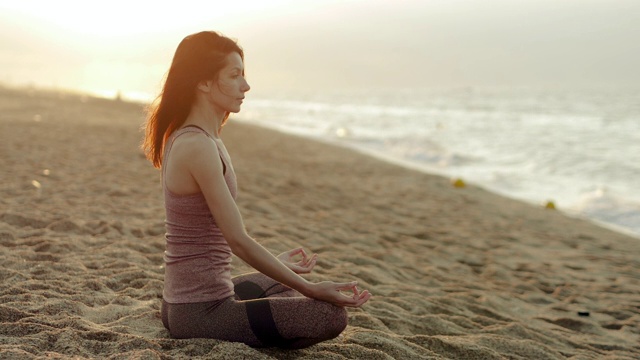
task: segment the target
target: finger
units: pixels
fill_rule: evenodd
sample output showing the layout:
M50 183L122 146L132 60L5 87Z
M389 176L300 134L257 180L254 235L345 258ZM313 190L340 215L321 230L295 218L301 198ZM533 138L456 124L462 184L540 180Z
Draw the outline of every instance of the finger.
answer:
M364 290L358 297L359 300L364 298L368 298L372 295L371 294L368 290Z
M309 272L309 270L303 267L293 264L292 264L290 268L297 274L304 274Z
M300 260L296 263L302 266L306 266L312 261L311 258L304 258Z
M353 307L358 307L362 305L368 301L371 296L371 294L366 290L365 290L357 297L359 298L351 299L350 300L346 306Z
M316 257L314 256L310 258L305 262L302 265L306 267L311 268L316 265Z
M302 265L307 265L312 259L309 257L307 257L303 256L303 258L298 262Z
M305 273L310 273L312 270L313 266L304 266L303 268L305 269Z
M363 291L361 298L356 302L355 306L358 307L362 305L368 301L371 297L372 296L367 290Z
M344 283L336 283L335 286L336 290L340 291L343 290L352 290L356 285L357 287L357 281L352 281L354 282Z
M359 307L367 301L369 299L363 299L358 300L348 299L351 301L346 301L340 306L346 307L350 307L354 308Z
M301 261L299 261L295 264L301 267L302 268L308 269L309 267L309 263L304 263Z
M315 261L311 262L305 264L301 262L295 263L291 263L291 266L296 268L295 272L298 273L310 273L315 265Z
M357 281L351 281L353 282L341 283L334 283L334 286L339 290L347 290L351 289L355 286L357 285Z
M371 294L368 290L363 290L358 296L354 298L354 302L352 304L357 307L358 307L365 303L370 299L372 295Z
M304 252L304 250L300 247L298 248L297 248L290 250L287 252L289 257L293 257L298 254L302 252L303 254Z

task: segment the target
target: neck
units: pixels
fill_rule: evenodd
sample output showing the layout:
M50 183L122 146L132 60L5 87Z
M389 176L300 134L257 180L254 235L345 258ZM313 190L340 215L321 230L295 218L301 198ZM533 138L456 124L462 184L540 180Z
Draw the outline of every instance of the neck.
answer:
M219 138L222 122L226 113L223 110L217 109L204 99L197 97L185 122L184 125L197 125L206 131L215 138Z

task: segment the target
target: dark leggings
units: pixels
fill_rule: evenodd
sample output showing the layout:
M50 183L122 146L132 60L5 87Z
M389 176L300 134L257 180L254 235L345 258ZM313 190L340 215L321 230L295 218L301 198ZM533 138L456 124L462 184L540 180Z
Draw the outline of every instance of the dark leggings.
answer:
M347 327L347 313L345 309L328 303L305 297L298 292L275 281L260 273L250 273L233 278L235 296L223 300L199 303L172 304L162 301L162 322L173 338L211 338L244 343L253 347L303 348L338 336Z

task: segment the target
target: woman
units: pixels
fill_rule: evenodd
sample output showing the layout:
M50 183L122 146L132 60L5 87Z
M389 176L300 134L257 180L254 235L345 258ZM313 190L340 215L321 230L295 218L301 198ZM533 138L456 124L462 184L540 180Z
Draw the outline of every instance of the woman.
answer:
M301 348L338 336L346 327L347 315L344 306L359 307L371 297L367 290L359 292L355 283L309 282L298 274L312 271L318 255L309 256L299 247L275 257L247 234L234 199L237 191L235 174L225 147L220 137L222 128L231 112L238 113L245 95L250 88L244 76L243 51L234 41L214 32L200 32L186 37L177 48L161 94L149 113L143 147L147 156L162 172L166 214L165 279L162 308L162 322L174 338L211 338L242 342L254 347L269 346ZM260 272L230 278L230 264L232 252ZM354 292L350 297L341 291Z

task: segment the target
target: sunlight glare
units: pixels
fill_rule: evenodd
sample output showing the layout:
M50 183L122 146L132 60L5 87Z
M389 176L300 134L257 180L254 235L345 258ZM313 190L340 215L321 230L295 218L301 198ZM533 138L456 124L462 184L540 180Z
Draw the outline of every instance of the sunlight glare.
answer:
M151 33L164 33L204 23L231 24L239 18L247 20L245 15L268 15L270 10L286 7L293 0L262 1L258 0L220 1L208 1L188 0L180 1L178 6L174 3L160 5L159 1L136 1L114 0L107 2L82 2L67 0L58 1L38 0L30 1L13 1L0 5L0 10L12 10L32 17L36 20L79 35L97 36L103 38L109 38ZM36 22L33 26L39 26Z

